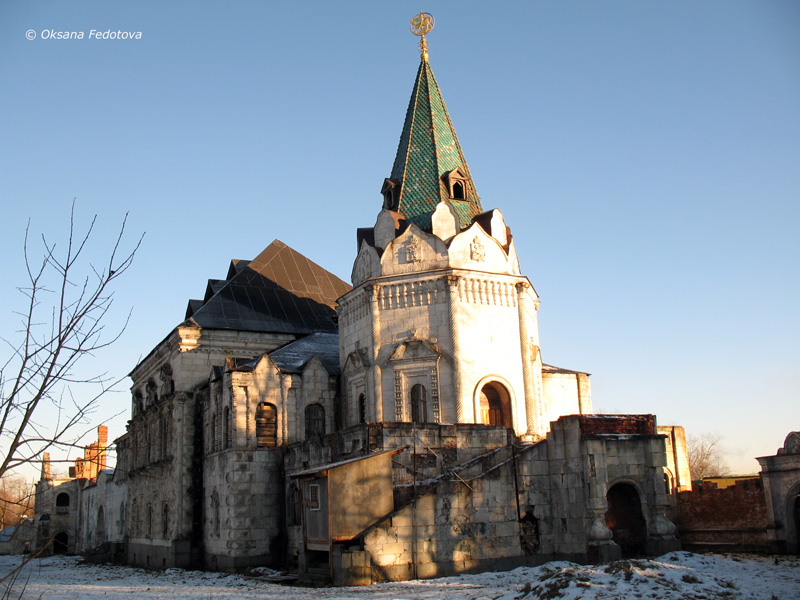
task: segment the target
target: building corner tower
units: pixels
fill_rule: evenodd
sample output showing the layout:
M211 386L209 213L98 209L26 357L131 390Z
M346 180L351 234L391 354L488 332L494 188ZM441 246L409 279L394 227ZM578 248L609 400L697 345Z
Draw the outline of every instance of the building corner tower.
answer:
M433 25L412 24L412 31L421 36L421 59L391 173L381 184L382 204L374 226L357 231L358 252L352 271L353 289L339 299L340 352L345 426L366 422L466 423L508 426L527 439L537 439L547 433L550 415L544 400L537 316L539 299L529 280L521 274L513 238L499 209L485 212L428 59L425 37Z

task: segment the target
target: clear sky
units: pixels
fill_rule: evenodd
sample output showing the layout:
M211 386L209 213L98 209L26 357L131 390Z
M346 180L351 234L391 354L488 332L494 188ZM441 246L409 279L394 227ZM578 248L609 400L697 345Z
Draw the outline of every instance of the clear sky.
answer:
M348 282L356 252L355 228L373 225L381 204L380 187L391 168L420 55L407 23L421 9L435 14L436 27L429 36L430 58L485 209L500 208L515 237L521 264L541 297L540 326L544 362L591 373L595 411L657 414L660 424L683 424L689 433L720 432L733 471L756 472L755 457L774 453L789 431L800 429L800 269L800 3L793 1L506 1L348 2L4 0L0 5L0 190L4 284L0 289L0 335L14 337L13 310L21 307L23 231L30 217L33 232L63 233L73 197L82 221L99 214L101 247L128 211L130 232L148 232L135 265L118 286L116 319L133 307L132 321L121 342L95 359L98 368L123 376L183 319L188 298L203 297L207 278L224 278L231 258L251 259L277 237ZM112 438L123 433L129 410L129 394L107 397L94 422L107 421ZM94 39L92 31L141 32L141 39ZM84 39L44 39L51 31L84 33Z

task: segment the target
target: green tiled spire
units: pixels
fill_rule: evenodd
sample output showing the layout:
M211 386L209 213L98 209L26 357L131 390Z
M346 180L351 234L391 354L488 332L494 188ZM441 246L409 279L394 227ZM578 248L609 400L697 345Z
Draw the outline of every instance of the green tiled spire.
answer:
M431 215L441 200L449 200L459 216L461 228L466 228L475 216L483 212L474 184L433 72L427 60L423 57L417 75L390 178L399 188L399 194L395 201L395 210L403 214L408 221L427 231L431 231ZM444 175L458 168L463 176L463 199L453 198Z

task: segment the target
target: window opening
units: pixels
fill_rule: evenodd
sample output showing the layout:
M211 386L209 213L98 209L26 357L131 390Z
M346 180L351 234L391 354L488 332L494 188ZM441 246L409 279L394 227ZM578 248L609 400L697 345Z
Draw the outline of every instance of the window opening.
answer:
M487 384L481 389L480 396L480 401L481 423L497 426L511 427L510 410L510 403L507 397L505 390L499 390L494 384Z
M309 506L310 510L315 511L320 510L319 484L309 484L308 488L309 492Z
M311 404L306 407L305 412L305 423L306 439L311 439L315 437L322 437L325 433L325 412L323 407L318 404Z
M226 406L223 411L223 448L227 449L227 448L231 447L230 426L230 409Z
M365 396L363 393L359 395L358 402L358 406L359 424L366 424L366 401Z
M410 397L411 395L412 422L418 423L424 423L428 422L427 415L427 390L422 384L416 384L411 389Z
M275 406L266 402L258 403L256 414L256 429L257 447L274 448L277 444L277 410Z

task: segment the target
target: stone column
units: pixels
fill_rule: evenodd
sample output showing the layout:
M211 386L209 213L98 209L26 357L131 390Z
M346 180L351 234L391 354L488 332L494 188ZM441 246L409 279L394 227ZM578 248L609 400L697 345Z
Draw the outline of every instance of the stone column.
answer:
M383 404L381 374L381 369L378 363L380 348L380 307L379 303L380 295L380 287L375 284L366 287L366 291L370 295L371 327L372 357L371 355L372 367L371 372L373 380L373 385L375 420L377 423L383 421Z
M462 395L462 390L461 371L459 363L460 357L460 344L456 311L456 304L458 297L458 288L460 280L458 276L451 275L447 277L448 291L448 312L452 345L452 364L454 395L456 415L456 423L464 422L464 411Z
M529 285L523 281L516 284L519 321L520 343L522 363L527 435L534 435L538 434L537 428L535 386L534 374L532 369L533 363L536 358L533 354L532 346L528 328L528 295L527 290Z
M584 476L587 497L585 501L587 529L586 531L587 559L591 562L597 563L614 561L621 557L621 549L613 540L613 534L605 522L605 515L608 510L607 496L608 488L608 472L606 462L607 451L603 441L599 440L588 440L586 444L583 459Z

